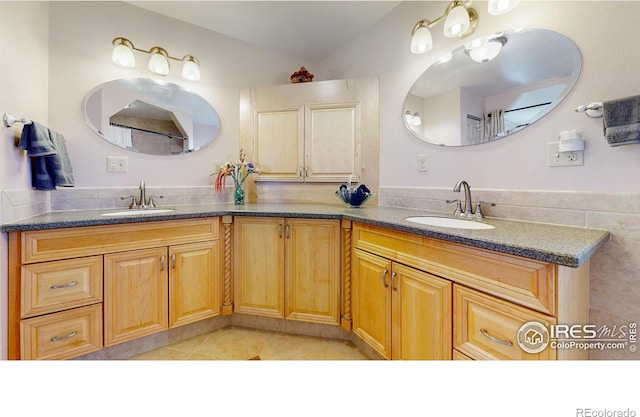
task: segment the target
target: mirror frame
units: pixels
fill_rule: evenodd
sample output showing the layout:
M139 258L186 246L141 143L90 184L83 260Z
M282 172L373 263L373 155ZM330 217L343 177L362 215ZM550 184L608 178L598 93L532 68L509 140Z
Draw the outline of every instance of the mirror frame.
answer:
M158 156L187 154L203 148L213 142L218 135L221 127L220 119L214 107L202 97L193 91L174 83L146 78L125 78L107 81L97 86L87 93L82 103L82 117L93 132L111 144L130 151ZM154 119L145 119L142 115L143 111L149 111L166 117L165 123L170 126L172 131L148 128L142 124L152 120L156 124L161 123ZM140 125L128 126L113 121L113 117L122 113L134 111L139 104L139 117L129 114L119 117L128 117ZM125 139L113 137L109 137L97 124L101 126L109 124L111 129L124 129ZM111 107L104 115L102 109L107 105Z
M532 28L499 32L480 38L484 41L501 36L507 38L503 48L496 58L484 63L473 62L469 54L470 41L452 51L450 61L442 63L437 59L415 81L406 96L402 110L403 125L416 137L428 143L444 146L469 146L492 142L513 134L531 125L553 110L569 93L578 81L582 66L582 55L577 45L566 36L552 30ZM446 94L452 95L451 103L457 101L459 118L449 117L450 113L441 104L435 107L443 114L441 132L448 132L453 139L448 141L441 138L447 134L429 136L422 127L411 126L405 113L418 113L424 122L427 105L424 101L424 97L435 97L439 93L444 103L447 99ZM517 110L528 118L524 118L510 130L497 131L497 135L486 134L492 130L486 122L495 114L494 120L502 118L508 113ZM549 70L547 66L533 67L531 62L543 62L541 56L557 53L557 49L566 49ZM556 94L536 103L537 108L528 106L524 92L534 97L531 87L537 87L538 95L544 96L543 91ZM535 58L530 50L525 51L517 49L527 44L533 35L550 48L535 48ZM494 104L500 100L513 99L500 112ZM497 88L500 84L502 89L490 95L482 90L486 86ZM418 89L431 88L435 93L411 94ZM502 84L493 83L497 73L502 73ZM535 76L541 76L534 83L522 80ZM475 80L483 80L483 84L474 85ZM469 132L477 130L477 134L465 134L465 130ZM516 105L520 98L526 105ZM514 70L509 66L522 65ZM478 114L477 108L482 108L482 113ZM475 113L471 112L467 108L474 108ZM466 97L475 97L465 101Z

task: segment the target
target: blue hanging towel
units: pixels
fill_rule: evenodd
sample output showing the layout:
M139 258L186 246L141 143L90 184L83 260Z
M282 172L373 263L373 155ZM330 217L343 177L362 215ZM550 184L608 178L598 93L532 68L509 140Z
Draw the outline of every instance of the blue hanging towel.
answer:
M56 186L73 187L74 183L73 171L66 147L64 136L36 122L30 124L24 126L19 144L19 147L27 151L27 155L31 158L32 186L38 190L48 191L55 190Z

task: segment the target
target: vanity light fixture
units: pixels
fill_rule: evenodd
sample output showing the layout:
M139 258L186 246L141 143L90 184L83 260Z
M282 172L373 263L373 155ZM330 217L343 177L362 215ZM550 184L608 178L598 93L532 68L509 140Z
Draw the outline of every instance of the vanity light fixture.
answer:
M184 62L182 72L183 78L194 81L200 80L199 60L194 56L189 54L184 56L182 59L173 57L163 48L155 46L148 50L136 48L131 41L123 37L117 37L111 42L114 47L112 55L112 60L115 64L126 67L135 67L135 59L133 51L143 52L151 55L148 65L149 70L154 73L160 75L168 75L170 71L169 60L172 60Z
M464 38L473 34L478 26L479 18L477 11L471 7L472 0L454 0L447 7L443 15L433 20L423 19L418 22L413 26L410 50L415 54L420 54L428 52L433 46L433 40L429 29L444 19L444 27L443 34L447 37L455 37ZM490 14L500 14L505 13L513 9L519 2L519 0L490 0L488 6Z

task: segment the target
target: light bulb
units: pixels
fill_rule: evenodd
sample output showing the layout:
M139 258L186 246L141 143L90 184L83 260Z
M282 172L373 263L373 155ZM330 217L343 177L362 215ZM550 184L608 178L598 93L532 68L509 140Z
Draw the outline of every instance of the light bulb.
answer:
M411 44L411 52L415 54L420 54L428 52L432 48L433 44L432 36L427 26L425 21L419 21L415 28L412 35Z
M125 67L130 67L130 68L135 66L135 58L132 49L128 46L126 42L123 38L119 38L119 43L115 45L112 54L112 61L116 64Z
M183 78L194 81L200 81L200 72L198 64L195 57L189 55L185 57L186 59L183 66L182 70L182 74Z
M469 29L471 24L469 14L466 8L462 5L457 5L450 10L445 21L444 32L445 37L459 37L465 34Z
M161 48L157 47L153 47L150 51L151 55L148 66L149 70L156 74L161 75L169 75L169 63L167 57L168 54Z

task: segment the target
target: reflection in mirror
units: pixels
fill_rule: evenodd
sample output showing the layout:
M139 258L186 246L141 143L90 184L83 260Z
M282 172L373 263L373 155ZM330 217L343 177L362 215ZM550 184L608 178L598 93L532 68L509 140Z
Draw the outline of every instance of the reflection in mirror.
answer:
M406 127L415 135L430 143L448 146L460 146L484 143L507 136L532 124L557 106L573 87L580 73L581 63L580 51L573 41L553 31L537 29L507 31L476 39L447 54L430 66L416 81L407 96L402 112Z
M111 80L97 87L87 94L84 101L83 112L84 119L93 131L114 145L141 153L157 155L170 155L181 154L198 150L212 142L217 135L220 127L220 121L217 113L209 103L197 94L178 85L171 83L142 78Z

